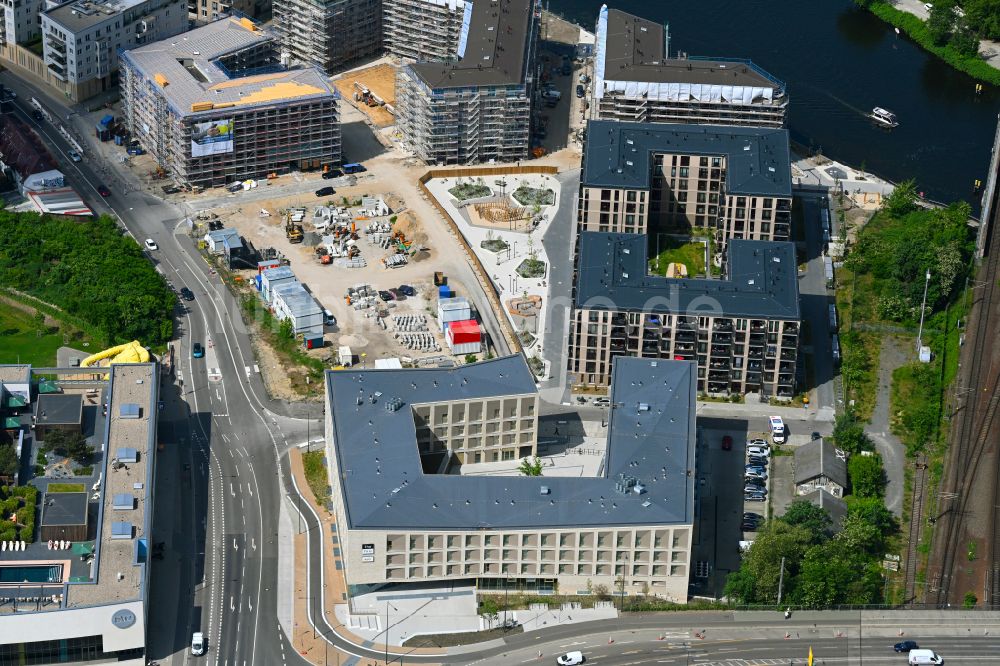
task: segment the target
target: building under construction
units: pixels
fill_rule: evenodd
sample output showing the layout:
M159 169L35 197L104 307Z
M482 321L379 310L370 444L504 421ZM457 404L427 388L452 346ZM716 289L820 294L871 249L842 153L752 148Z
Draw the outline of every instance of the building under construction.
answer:
M591 118L640 122L784 127L788 99L784 83L746 59L669 58L669 35L664 26L603 5L597 22L593 80L590 109Z
M316 68L289 69L279 59L276 42L247 19L224 19L185 33L184 37L155 43L122 54L122 86L124 119L131 133L170 176L183 185L209 187L298 170L316 169L341 163L341 137L336 93Z
M416 61L446 61L455 59L464 26L470 23L472 16L473 2L464 0L385 0L383 10L383 25L385 49L394 56Z
M397 126L416 155L428 163L457 164L515 161L529 157L532 96L540 10L536 0L476 0L469 19L461 26L456 63L414 63L401 68L397 77L396 104Z
M360 59L381 53L383 46L382 19L382 0L274 0L273 5L273 27L279 37L282 46L295 60L318 67L328 73Z

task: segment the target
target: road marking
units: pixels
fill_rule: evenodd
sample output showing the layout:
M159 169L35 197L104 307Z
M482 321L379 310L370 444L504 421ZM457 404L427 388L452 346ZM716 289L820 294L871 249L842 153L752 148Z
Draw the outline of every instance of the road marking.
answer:
M234 487L232 483L230 484L231 496L235 497L236 495ZM234 541L235 543L235 538Z
M233 540L233 546L234 550L239 550L239 549L236 537L234 537Z

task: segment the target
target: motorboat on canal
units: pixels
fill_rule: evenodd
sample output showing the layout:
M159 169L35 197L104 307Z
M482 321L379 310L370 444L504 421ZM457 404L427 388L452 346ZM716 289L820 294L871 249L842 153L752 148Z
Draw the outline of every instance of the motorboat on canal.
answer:
M870 118L881 125L891 128L898 127L899 123L894 113L881 107L875 107L869 115Z

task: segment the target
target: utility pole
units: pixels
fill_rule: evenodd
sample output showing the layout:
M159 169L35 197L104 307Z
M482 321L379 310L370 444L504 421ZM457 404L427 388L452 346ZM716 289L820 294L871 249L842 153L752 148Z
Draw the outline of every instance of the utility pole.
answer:
M921 314L918 335L917 347L918 355L919 356L922 344L922 329L924 321L925 311L929 281L931 276L929 268L927 269L925 279L925 287L923 295L923 300L921 308Z
M781 566L779 578L779 584L777 601L777 605L780 606L781 604L783 588L783 577L785 561L785 557L782 557L781 562Z

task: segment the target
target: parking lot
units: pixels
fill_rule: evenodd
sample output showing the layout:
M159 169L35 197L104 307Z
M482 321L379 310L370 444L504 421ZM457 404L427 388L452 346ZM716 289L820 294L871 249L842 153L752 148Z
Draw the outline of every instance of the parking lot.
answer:
M777 456L769 433L751 429L748 420L715 418L698 418L698 496L696 522L696 539L693 550L694 572L691 583L691 594L714 598L721 596L729 573L738 569L741 561L741 542L750 542L757 536L754 527L772 515L781 515L794 497L792 470L792 456L783 451ZM762 501L748 499L745 475L748 462L748 447L765 446L767 455L753 458L763 468L754 474L760 479L763 492L755 493ZM758 523L748 522L743 518L746 513L758 514Z

